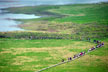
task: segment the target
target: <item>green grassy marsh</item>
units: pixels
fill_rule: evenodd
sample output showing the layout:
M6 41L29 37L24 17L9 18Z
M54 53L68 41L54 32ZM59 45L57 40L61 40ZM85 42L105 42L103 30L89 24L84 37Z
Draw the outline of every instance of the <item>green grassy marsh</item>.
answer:
M86 51L90 48L96 45L96 44L84 41L74 40L62 40L64 39L59 40L55 39L39 40L30 40L12 39L0 39L0 72L33 72L41 69L55 64L61 62L61 59L65 58L63 59L67 60L68 58L69 57L73 57L73 55L78 53L82 51ZM108 61L108 46L107 41L108 39L104 39L106 40L102 40L105 42L105 46L94 51L85 56L80 58L76 60L59 66L43 71L44 72L67 72L72 71L79 72L86 71L88 72L92 70L92 72L98 72L96 71L103 72L107 72L108 64L107 59Z
M78 53L82 51L86 51L90 48L96 45L92 42L90 42L84 41L88 37L92 39L93 42L94 39L99 40L100 40L105 43L105 46L101 48L97 49L86 55L71 62L43 71L44 72L108 72L108 22L108 3L104 3L100 4L85 4L67 5L47 6L40 6L20 7L8 8L9 11L13 13L17 13L32 14L43 16L43 17L37 19L19 20L17 21L22 21L22 24L18 25L20 27L27 30L31 30L32 31L16 32L0 32L0 36L6 38L0 38L0 72L32 72L37 71L41 69L55 64L60 62L64 58L66 61L68 57L73 57L73 55ZM33 39L28 38L33 35ZM84 40L80 41L80 38L84 38Z
M26 7L10 8L8 9L9 11L14 13L18 13L33 14L43 16L43 17L37 19L21 20L20 21L24 22L18 26L24 29L40 32L54 33L67 34L73 34L77 36L79 35L82 36L89 35L87 36L102 37L107 37L108 35L107 30L108 32L108 3L103 3L101 4L83 4L67 5L57 5L51 6L53 5L45 6L36 6ZM43 15L48 15L46 16Z

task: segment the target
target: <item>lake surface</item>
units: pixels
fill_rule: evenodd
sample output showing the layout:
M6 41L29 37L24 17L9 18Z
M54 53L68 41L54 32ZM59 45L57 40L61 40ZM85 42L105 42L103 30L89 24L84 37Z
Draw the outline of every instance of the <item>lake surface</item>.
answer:
M16 26L21 23L21 22L13 20L14 19L28 19L39 18L41 16L36 16L32 14L32 15L23 14L19 14L5 13L3 14L2 12L0 15L0 32L13 31L15 31L22 30L20 31L24 30Z
M40 18L40 16L36 16L32 14L33 15L21 14L16 14L8 13L8 11L1 10L4 8L14 7L29 6L44 5L58 5L71 4L86 3L94 3L103 2L104 1L104 2L108 1L108 0L4 0L0 0L0 32L12 31L23 30L23 29L17 27L17 25L21 23L21 22L16 21L13 19L27 19Z

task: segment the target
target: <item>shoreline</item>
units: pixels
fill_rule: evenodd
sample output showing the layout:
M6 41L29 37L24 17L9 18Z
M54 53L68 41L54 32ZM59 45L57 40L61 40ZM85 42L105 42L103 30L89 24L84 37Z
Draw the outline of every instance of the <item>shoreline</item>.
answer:
M21 14L13 13L12 13L7 10L5 9L7 8L1 8L0 11L1 17L0 18L2 23L4 23L4 25L0 25L2 30L0 30L0 32L4 32L17 31L24 31L26 30L20 27L17 26L23 22L16 20L19 19L27 19L40 18L40 16L36 16L33 14L25 14L19 13Z
M24 21L32 20L33 19L49 18L49 17L58 18L62 17L62 15L59 15L60 14L52 13L52 12L47 12L47 11L42 12L41 14L40 12L37 11L37 13L35 14L35 13L23 13L23 12L19 12L18 10L17 12L14 12L11 9L15 10L14 9L17 9L17 8L25 8L25 7L28 8L28 7L37 7L37 6L21 6L21 7L9 7L9 8L3 8L1 10L4 11L7 15L8 13L12 13L12 14L25 14L25 15L36 15L37 16L37 15L40 16L39 18L32 18L32 19L15 19L15 18L7 18L7 20L14 20L14 21L18 21L21 22L20 24L17 25L18 28L24 29L24 28L20 27L20 25L24 24ZM29 30L29 29L25 29L25 30ZM49 6L48 4L47 6ZM51 5L52 7L53 5ZM19 12L19 13L17 13L17 12ZM43 6L43 5L42 5ZM55 5L54 6L55 6ZM41 7L41 6L40 6ZM41 17L41 18L40 18Z
M106 18L107 14L106 15L107 11L107 10L108 4L78 4L76 5L65 5L59 6L61 5L57 6L42 6L26 7L10 8L8 9L13 13L20 13L31 14L35 14L40 11L40 14L45 14L51 12L50 14L54 13L57 14L62 15L61 17L54 16L52 15L51 17L50 15L35 19L16 19L16 21L20 21L24 23L21 24L17 26L19 27L26 30L34 31L39 32L52 33L67 34L71 34L75 36L84 36L86 35L90 37L106 37L108 35L107 33L108 21L107 23L108 19ZM106 10L106 13L103 12L105 12Z

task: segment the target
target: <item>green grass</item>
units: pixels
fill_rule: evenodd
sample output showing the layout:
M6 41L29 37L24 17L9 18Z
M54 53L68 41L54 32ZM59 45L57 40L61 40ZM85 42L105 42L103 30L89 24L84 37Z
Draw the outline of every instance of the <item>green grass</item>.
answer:
M43 12L46 12L46 11L50 13L54 13L59 14L65 16L61 18L52 18L56 15L49 17L45 18L44 16L44 18L40 18L40 20L54 21L57 22L66 22L79 23L77 24L81 23L82 24L87 23L91 23L98 22L100 24L105 23L103 24L107 24L108 22L108 13L107 15L108 9L107 10L108 6L108 5L107 3L105 4L82 4L68 5L64 5L58 6L60 5L56 6L38 6L34 7L36 6L30 7L25 7L13 8L9 8L8 10L15 13L26 13L37 14L35 13L39 11L42 12L44 13L42 14L47 15L47 14ZM35 20L37 19L32 19Z
M85 40L89 37L93 40L95 40L93 39L100 40L103 42L105 42L105 46L101 48L95 50L86 55L71 62L43 71L44 72L108 72L108 37L108 32L107 34L108 26L108 13L107 15L108 9L108 3L102 4L78 4L74 5L48 6L40 6L12 8L8 8L9 11L14 13L18 13L33 14L44 16L48 16L37 19L23 20L18 20L23 22L25 24L20 24L19 27L29 30L33 30L32 31L18 32L0 32L0 36L10 37L8 38L1 38L0 41L0 72L32 72L37 71L43 68L59 63L63 59L67 60L69 58L67 57L72 57L76 54L82 51L86 51L90 48L97 45L92 42L82 41L80 41L80 37L81 38ZM30 35L31 36L35 37L31 40L29 39ZM44 37L48 37L47 39L43 39L41 38L46 38ZM57 39L57 37L63 38L61 39ZM54 39L49 39L52 37ZM37 37L38 39L34 38ZM72 39L77 39L75 40Z
M53 39L49 40L51 39L41 40L23 40L15 39L17 40L11 39L7 39L3 40L5 39L0 39L1 40L0 45L1 43L1 48L20 48L18 47L25 48L23 47L28 48L35 47L39 48L46 47L54 47L58 46L56 47L64 46L70 44L74 43L73 42L72 40L61 40ZM56 41L56 42L55 43L55 41ZM14 44L13 45L13 43L14 43ZM60 44L59 45L59 43L60 43Z
M91 42L90 44L90 42L75 40L62 40L64 39L59 40L55 39L37 40L30 40L12 39L0 39L0 72L33 72L41 69L55 64L61 62L61 58L62 59L68 60L66 59L71 56L72 57L73 55L78 53L82 51L86 51L93 46L95 46L95 44ZM85 71L90 72L88 71L97 72L107 72L108 62L106 61L107 59L108 53L108 48L107 41L108 39L103 40L101 40L105 42L105 46L94 51L85 56L80 58L76 60L59 66L43 71L44 72L67 72L71 71L76 72L81 72ZM102 57L103 59L103 60L101 59Z
M107 51L108 53L108 44L106 43L107 44L103 47L96 50L92 52L87 55L85 55L85 56L80 58L76 60L62 65L52 68L48 69L42 72L107 72L108 70L107 71L108 66L108 63L106 58L108 55ZM108 39L104 40L103 41L107 42ZM73 48L74 51L79 51L76 49L74 50Z
M108 22L108 17L107 16L108 14L104 13L107 12L108 12L107 5L108 7L108 4L90 4L88 5L74 5L66 6L62 6L58 9L55 9L54 12L56 12L69 15L69 16L66 17L61 19L56 19L61 22L62 22L66 21L64 22L68 21L67 22L79 23L83 24L84 23L88 23L99 22L97 23L102 22L102 20L106 22ZM73 15L73 16L70 15L74 14Z
M54 5L48 6L41 6L25 7L13 8L9 8L8 10L14 13L22 13L35 14L39 14L40 16L49 15L47 16L36 19L22 20L18 20L20 21L24 22L23 23L19 25L18 26L24 29L29 30L40 32L53 33L70 34L72 34L74 36L83 36L83 37L87 35L87 37L107 37L108 35L107 31L108 29L108 3L104 3L100 4L83 4L67 5L62 5L52 6ZM48 14L49 12L51 14ZM46 13L47 11L48 13Z
M85 49L85 44L90 44L87 47L95 45L93 43L85 42L81 41L81 44L79 41L73 40L57 40L53 39L47 40L27 40L5 39L0 39L0 70L4 72L8 71L11 72L24 72L28 71L32 72L36 70L38 70L51 65L61 62L61 59L64 58L66 59L68 57L68 54L66 58L66 56L64 56L69 53L68 52L72 54L73 57L73 53L70 52L72 52L79 53L77 52L83 51L83 46ZM74 50L74 47L78 48L80 48L81 45L82 49L78 51L69 51L71 50L71 46ZM74 46L73 48L73 44ZM23 69L24 67L24 71Z

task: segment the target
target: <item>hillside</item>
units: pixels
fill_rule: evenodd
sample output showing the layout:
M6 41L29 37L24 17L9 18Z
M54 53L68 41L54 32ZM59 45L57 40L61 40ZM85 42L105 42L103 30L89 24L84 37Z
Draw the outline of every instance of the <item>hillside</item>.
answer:
M107 37L108 35L107 30L108 32L108 3L103 3L101 4L83 4L67 5L62 5L58 6L60 5L54 6L39 6L23 7L13 8L9 8L8 10L14 13L18 13L33 14L42 16L41 18L37 19L21 20L20 21L24 22L17 27L20 27L24 29L29 30L30 30L38 32L56 33L63 34L69 34L80 36L82 37L86 35L88 37Z

